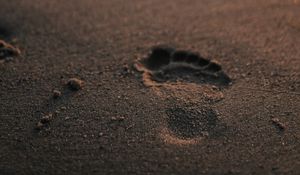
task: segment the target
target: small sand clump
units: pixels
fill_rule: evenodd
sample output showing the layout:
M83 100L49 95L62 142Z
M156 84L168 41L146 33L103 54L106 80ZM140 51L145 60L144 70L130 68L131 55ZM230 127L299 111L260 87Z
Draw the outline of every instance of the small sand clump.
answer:
M40 122L44 124L49 123L52 119L53 115L52 114L48 114L48 115L43 116L40 121Z
M61 97L61 92L57 90L54 90L53 93L53 98L57 99L57 98Z
M53 117L53 114L50 113L50 114L43 116L39 121L36 126L36 129L39 130L43 129L46 125L50 123Z
M113 116L112 118L111 116L111 121L124 121L125 119L125 117L121 116Z
M81 80L76 78L73 78L69 79L67 84L71 90L78 90L82 89L84 85L84 81Z
M279 118L272 118L272 120L271 120L273 124L277 126L280 130L285 130L286 129L286 125L284 123L280 122Z

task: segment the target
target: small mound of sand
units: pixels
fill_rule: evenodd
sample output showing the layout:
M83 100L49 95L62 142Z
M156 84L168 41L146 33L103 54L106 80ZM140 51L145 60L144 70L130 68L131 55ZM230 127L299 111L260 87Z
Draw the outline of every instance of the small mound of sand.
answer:
M56 99L60 97L62 96L60 95L62 95L60 91L56 90L54 90L53 93L53 98Z
M73 90L78 90L82 89L84 85L84 81L81 80L76 78L72 78L70 79L69 79L67 84L70 89Z
M50 114L43 116L39 121L36 126L36 129L39 130L43 129L44 127L50 123L53 118L53 116L50 112Z

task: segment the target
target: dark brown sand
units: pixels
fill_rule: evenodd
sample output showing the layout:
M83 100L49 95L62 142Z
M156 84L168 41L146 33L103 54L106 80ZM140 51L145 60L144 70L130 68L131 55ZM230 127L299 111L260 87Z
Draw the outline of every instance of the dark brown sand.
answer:
M135 0L128 1L116 0L78 0L68 1L50 0L46 1L34 0L2 0L1 4L0 19L0 38L20 49L22 55L13 57L12 61L0 63L0 174L173 174L300 174L300 2L296 0ZM146 64L151 48L159 45L167 45L182 51L161 62L155 63L154 70ZM197 59L184 57L185 63L163 69L159 65L169 65L170 59L179 59L186 53L198 54ZM85 82L83 88L75 92L65 86L70 78L76 78ZM205 59L215 63L212 67L212 73L206 73L207 68L189 65L197 65L207 65ZM50 113L51 117L39 131L35 129L38 122L43 121ZM222 76L231 78L226 84L220 82ZM61 92L59 98L53 98L53 90Z

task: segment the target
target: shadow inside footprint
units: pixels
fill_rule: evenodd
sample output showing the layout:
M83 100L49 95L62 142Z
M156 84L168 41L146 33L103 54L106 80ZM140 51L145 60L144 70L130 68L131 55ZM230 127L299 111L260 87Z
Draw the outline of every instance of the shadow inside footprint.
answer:
M141 61L142 65L151 72L152 80L159 82L175 82L180 81L194 83L202 84L204 83L216 85L221 87L229 85L231 81L229 77L223 70L220 64L205 58L196 53L183 50L177 50L173 48L165 46L158 46L153 48L151 52L145 59Z
M158 70L162 67L168 65L170 62L171 53L173 52L173 49L169 47L165 46L160 46L162 47L156 47L152 48L152 51L148 58L149 59L143 60L145 61L144 64L148 66L146 67L152 70Z
M12 27L12 26L0 19L0 39L8 41L11 40L14 34Z
M168 127L178 138L185 139L191 139L196 137L205 135L210 134L211 131L216 127L217 123L217 115L212 109L192 110L188 110L180 108L173 108L175 109L171 109L167 110L167 114L168 118L167 121Z
M5 39L7 39L11 37L11 35L9 31L5 28L3 28L0 24L0 38Z

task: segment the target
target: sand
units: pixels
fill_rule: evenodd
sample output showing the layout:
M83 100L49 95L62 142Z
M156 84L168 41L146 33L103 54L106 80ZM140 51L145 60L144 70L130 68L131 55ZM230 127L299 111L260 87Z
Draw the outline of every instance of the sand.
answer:
M215 1L205 0L133 0L129 1L115 0L83 0L65 1L12 0L1 2L0 21L0 39L21 52L0 63L0 174L299 174L300 170L300 28L300 3L294 0L242 0ZM169 56L159 54L149 61L153 47L167 46L173 49ZM67 82L74 77L85 84L74 91L67 86ZM54 91L60 92L59 98L53 98ZM42 122L42 127L37 130L36 125ZM206 68L207 64L213 63L211 68Z

